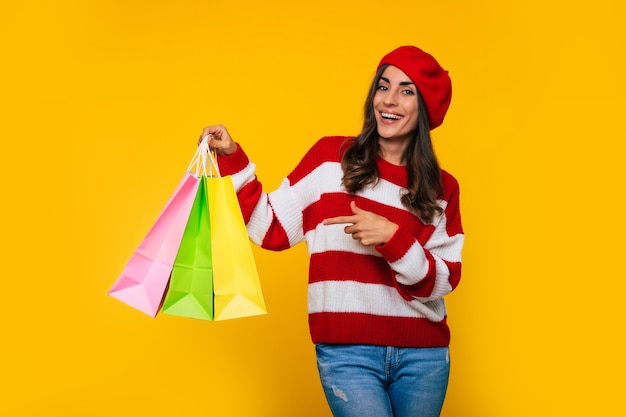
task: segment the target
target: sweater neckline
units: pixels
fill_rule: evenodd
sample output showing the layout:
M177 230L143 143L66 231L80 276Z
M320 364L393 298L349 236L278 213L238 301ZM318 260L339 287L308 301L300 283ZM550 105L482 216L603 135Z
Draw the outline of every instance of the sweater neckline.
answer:
M377 164L381 179L389 181L397 185L402 187L406 187L408 178L406 166L396 165L384 159L380 156L377 156Z

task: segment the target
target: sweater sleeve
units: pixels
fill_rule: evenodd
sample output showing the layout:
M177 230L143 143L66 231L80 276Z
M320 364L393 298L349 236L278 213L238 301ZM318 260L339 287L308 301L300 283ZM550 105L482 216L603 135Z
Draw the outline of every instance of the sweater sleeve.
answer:
M425 302L441 298L454 290L460 281L461 271L461 257L464 240L459 207L459 185L448 173L444 185L446 194L440 203L444 209L443 214L436 220L434 230L423 245L411 234L402 228L385 244L377 247L382 256L387 260L395 275L396 286L401 295L409 301L414 300Z
M221 175L231 175L239 203L250 239L256 244L266 249L275 250L282 250L293 246L303 240L302 223L302 210L296 196L292 191L288 179L284 180L280 187L272 193L264 193L262 185L255 173L256 167L248 158L239 144L234 154L217 157Z

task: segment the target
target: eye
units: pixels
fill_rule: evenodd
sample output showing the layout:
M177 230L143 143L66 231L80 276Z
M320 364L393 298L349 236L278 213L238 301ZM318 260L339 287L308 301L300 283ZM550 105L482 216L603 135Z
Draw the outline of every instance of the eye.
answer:
M378 85L377 90L383 91L387 91L388 90L387 86L383 85Z
M413 95L416 93L412 90L408 89L404 90L403 89L403 94L408 95Z

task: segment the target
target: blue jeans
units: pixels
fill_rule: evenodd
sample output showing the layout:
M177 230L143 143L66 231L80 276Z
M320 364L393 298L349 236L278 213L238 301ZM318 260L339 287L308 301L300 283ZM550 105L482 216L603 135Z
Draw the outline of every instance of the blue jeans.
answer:
M321 381L328 402L334 417L439 417L447 389L450 368L449 351L448 347L436 348L401 348L367 345L348 345L316 344L317 363Z

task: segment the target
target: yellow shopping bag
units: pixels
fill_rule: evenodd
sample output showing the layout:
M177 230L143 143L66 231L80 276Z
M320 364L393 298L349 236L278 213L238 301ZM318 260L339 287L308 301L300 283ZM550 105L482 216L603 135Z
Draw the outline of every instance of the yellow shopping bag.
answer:
M263 314L267 313L250 242L232 181L230 176L221 177L217 176L207 178L207 184L212 242L214 309L214 320L222 320Z

